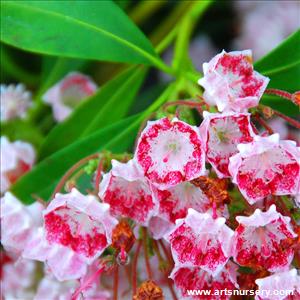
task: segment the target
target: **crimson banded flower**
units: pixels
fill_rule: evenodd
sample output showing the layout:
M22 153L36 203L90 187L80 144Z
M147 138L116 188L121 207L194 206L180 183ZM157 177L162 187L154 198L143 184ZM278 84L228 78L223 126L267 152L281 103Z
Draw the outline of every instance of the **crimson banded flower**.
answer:
M230 296L223 294L213 296L214 292L227 289L228 291L240 288L237 282L237 266L233 263L229 261L221 271L220 273L215 276L213 276L199 267L194 267L178 266L174 268L170 276L174 281L175 287L179 290L181 295L180 299L217 300L229 300ZM196 296L196 295L192 297L188 295L188 290L201 290L210 291L211 295L207 296L203 295Z
M206 159L213 167L219 178L230 177L229 170L228 172L229 158L238 152L237 145L241 143L250 143L253 139L254 133L250 121L250 114L246 113L221 113L223 114L216 113L212 114L207 112L203 112L204 119L200 127L200 134L202 138L206 155Z
M176 266L193 266L200 267L214 276L219 273L227 262L232 253L232 245L234 232L225 224L226 219L221 217L214 219L209 213L201 213L189 208L187 217L184 219L178 220L175 227L170 234L168 234L166 238L170 243L173 257Z
M140 136L135 154L135 158L138 164L142 169L145 175L153 185L161 189L166 189L182 182L191 180L204 174L205 170L205 159L199 134L198 129L182 121L174 118L171 122L167 117L159 120L148 122L147 126L143 131Z
M240 152L230 158L229 171L233 178L233 182L237 184L241 192L250 204L252 204L270 195L296 195L299 188L300 178L300 150L296 147L296 143L292 141L280 141L278 133L267 137L255 136L253 142L246 144L239 144L237 147Z
M152 196L152 192L149 184L147 180L140 171L136 165L134 160L130 160L127 164L120 163L116 160L112 160L112 168L110 172L104 175L99 190L99 195L102 200L110 205L110 211L114 216L123 217L129 217L138 223L146 226L151 218L155 213L157 209L157 205Z
M235 261L244 266L258 268L262 267L272 272L287 270L294 256L294 251L291 246L296 235L293 230L290 223L290 218L282 215L276 211L276 206L272 205L267 212L263 212L259 209L254 210L256 211L250 217L240 216L236 218L239 224L235 232L234 255Z
M197 82L205 89L203 96L206 102L210 105L217 105L219 111L226 111L245 112L249 108L257 106L262 95L268 84L269 78L265 77L253 70L252 59L252 54L251 50L246 50L242 51L236 51L228 53L224 51L217 55L208 62L203 64L204 77Z

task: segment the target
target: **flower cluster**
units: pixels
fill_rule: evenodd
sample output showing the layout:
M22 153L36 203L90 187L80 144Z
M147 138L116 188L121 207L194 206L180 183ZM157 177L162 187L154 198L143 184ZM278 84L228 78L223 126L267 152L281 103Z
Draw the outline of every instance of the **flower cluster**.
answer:
M11 262L19 258L28 265L21 271L30 273L34 267L27 262L35 260L44 262L46 275L39 285L36 299L43 299L44 295L56 291L66 299L76 300L80 295L87 299L107 299L111 296L104 287L100 287L98 278L107 272L108 282L101 281L110 290L110 272L114 271L114 283L118 283L118 272L124 271L132 253L132 283L133 299L199 299L205 299L201 296L189 296L187 290L233 290L245 287L244 281L259 290L291 289L300 296L300 278L292 264L293 258L299 265L299 226L284 201L299 200L300 188L300 151L295 142L280 139L279 134L260 134L253 124L251 108L257 106L270 80L253 70L251 51L220 53L204 66L204 77L198 81L206 89L202 97L211 112L203 112L201 126L193 126L177 118L164 117L154 121L149 121L138 137L133 158L120 161L102 156L93 179L95 191L85 196L74 187L65 194L57 193L47 206L36 205L24 206L8 191L1 200L2 243L6 251L13 254L14 258L9 258L4 271L8 272ZM46 94L45 99L55 99L61 92L67 100L70 95L64 91L71 82L83 79L77 74L72 74ZM147 273L140 275L144 282L137 288L138 255L143 251ZM17 170L25 157L16 158L11 170ZM7 167L0 176L11 181L11 171ZM114 292L126 292L122 281L119 286L114 286ZM229 296L211 296L206 299L229 299ZM21 288L26 289L32 282L19 282ZM241 271L245 267L252 270L251 277ZM159 265L160 275L153 271L153 264ZM84 86L91 93L94 86ZM243 209L234 208L237 201ZM257 296L257 300L268 300L262 296ZM175 292L170 279L175 283ZM170 292L165 289L169 284Z

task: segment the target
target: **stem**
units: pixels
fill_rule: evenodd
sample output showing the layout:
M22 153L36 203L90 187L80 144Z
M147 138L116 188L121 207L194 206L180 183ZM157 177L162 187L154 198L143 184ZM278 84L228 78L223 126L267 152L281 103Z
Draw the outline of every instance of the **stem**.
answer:
M103 169L103 159L100 159L97 169L96 173L95 184L95 189L97 195L99 192L99 187L101 179L101 173Z
M147 245L147 231L146 227L144 227L142 228L143 236L143 243L144 253L146 268L148 276L149 279L152 280L152 272L149 259L149 255Z
M265 90L265 94L276 95L282 98L283 98L293 101L293 94L289 93L289 92L277 89L271 88Z
M113 294L113 298L114 300L118 300L118 289L119 273L119 266L116 264L114 271L114 279Z
M273 110L273 113L278 116L285 120L286 121L290 124L298 129L300 129L300 122L297 121L277 111Z
M173 287L172 279L168 278L168 271L161 269L161 272L165 275L167 283L173 298L173 300L177 300L177 297ZM153 240L153 247L156 254L158 258L159 262L160 265L164 264L164 260L160 252L159 246L157 241L155 240Z
M51 196L51 199L53 199L58 192L62 189L65 183L72 174L80 167L88 162L89 160L94 159L99 157L99 153L95 153L84 158L79 161L70 168L61 179L57 185L54 191Z
M268 125L266 121L262 118L261 117L258 113L256 113L253 115L258 122L267 130L270 135L272 135L274 132L272 128Z
M140 2L132 9L128 15L132 20L134 22L139 25L144 22L152 15L158 10L159 10L161 6L166 4L167 0L153 1L149 1L145 0Z
M132 267L132 283L133 297L136 293L137 285L137 264L138 258L142 244L142 240L140 239L138 242L137 248L135 253L134 255Z

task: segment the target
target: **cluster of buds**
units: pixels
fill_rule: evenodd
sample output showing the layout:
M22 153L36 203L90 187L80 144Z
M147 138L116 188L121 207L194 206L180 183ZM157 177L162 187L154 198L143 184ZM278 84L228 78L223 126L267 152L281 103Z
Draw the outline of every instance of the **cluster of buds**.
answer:
M149 122L139 135L133 158L125 162L111 160L111 168L102 173L97 170L96 189L96 195L84 195L74 188L67 194L57 193L46 208L39 208L37 221L29 212L29 207L24 207L9 192L4 196L2 214L2 243L6 250L12 251L24 259L38 260L45 263L47 278L41 284L55 284L59 281L72 282L72 293L66 299L76 300L80 295L87 299L99 294L108 299L98 281L99 275L114 273L114 286L107 289L113 289L115 299L121 289L118 276L119 268L125 272L130 260L133 267L131 271L133 291L131 297L136 300L149 299L189 299L188 290L232 290L251 286L257 289L291 289L299 297L300 285L299 276L293 266L293 259L299 265L299 226L286 206L284 201L299 201L300 187L300 151L295 142L280 139L278 134L261 135L253 125L249 109L257 106L270 80L253 70L251 51L229 53L223 52L204 65L204 77L198 82L206 89L203 96L207 105L220 112L204 112L201 126L193 126L176 118L170 119L166 117ZM143 244L147 273L146 278L137 278L137 260ZM163 266L165 258L172 270L166 279L164 267L161 276L153 273L153 263ZM241 202L246 209L235 214L237 218L232 222L232 201ZM242 283L246 277L239 271L239 267L247 267L253 271L252 282ZM9 227L17 218L22 226ZM150 255L152 250L157 254L158 262ZM138 227L142 228L143 235L138 237ZM144 282L136 289L137 279ZM126 288L122 292L122 299L126 299ZM224 296L208 299L230 299ZM257 300L272 299L258 296ZM170 295L164 288L169 285ZM161 248L164 252L164 257L159 253ZM195 295L192 299L204 299Z

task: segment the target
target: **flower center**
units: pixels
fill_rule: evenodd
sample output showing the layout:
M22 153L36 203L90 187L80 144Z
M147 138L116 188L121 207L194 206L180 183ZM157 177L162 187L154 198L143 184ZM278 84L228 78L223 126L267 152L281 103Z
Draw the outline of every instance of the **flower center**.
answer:
M180 143L179 145L176 141L172 141L167 144L166 143L165 149L167 152L164 158L163 157L163 161L164 163L168 162L169 158L170 158L171 154L176 154L180 152L181 148Z

